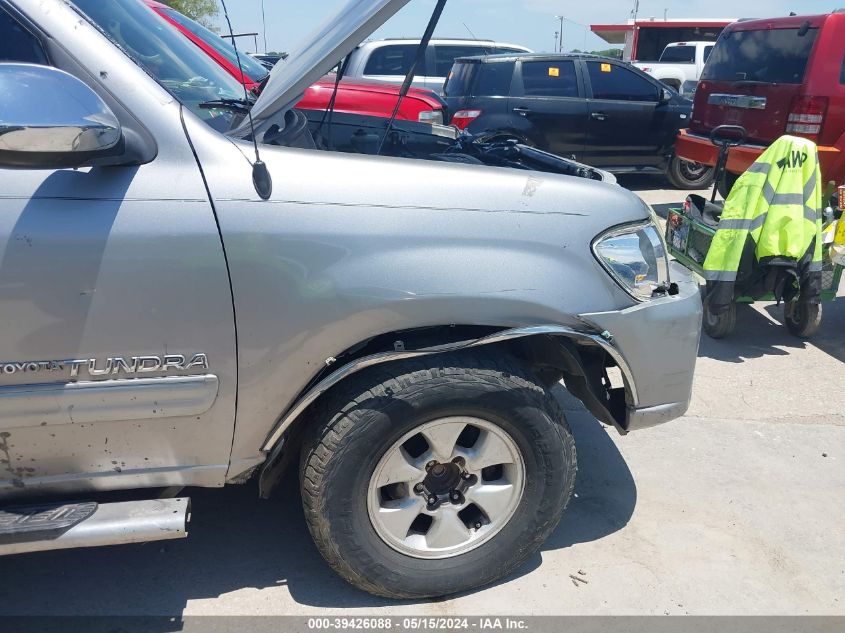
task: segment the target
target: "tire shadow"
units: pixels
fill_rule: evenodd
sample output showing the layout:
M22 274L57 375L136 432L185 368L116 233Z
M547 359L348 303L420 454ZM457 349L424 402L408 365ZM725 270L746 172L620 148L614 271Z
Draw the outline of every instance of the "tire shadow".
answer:
M793 336L783 323L783 305L778 306L772 303L763 307L763 312L745 304L737 304L737 319L735 331L725 339L713 339L702 333L699 356L721 361L735 363L742 363L749 359L759 358L765 356L787 356L810 347L815 347L841 362L845 363L845 340L840 333L845 322L845 300L839 298L836 302L824 302L822 320L818 332L812 337L806 340Z
M284 586L297 604L337 610L413 604L374 597L347 584L327 566L313 544L304 521L296 478L291 472L272 501L259 501L256 482L222 489L187 489L184 494L192 497L192 516L188 539L126 546L46 552L0 558L0 615L172 616L172 618L146 620L146 631L181 631L182 615L189 601L214 599L233 592L241 592L254 602L254 591ZM604 429L577 400L561 388L555 391L565 410L575 438L579 467L575 492L562 521L542 549L548 551L599 539L622 528L632 515L636 502L636 487L631 474L609 434L617 431ZM496 584L505 584L540 567L541 557L536 553L518 570ZM238 604L228 599L227 610Z
M611 437L618 434L616 430L602 425L584 406L581 402L562 388L558 388L555 393L564 408L575 439L578 464L578 472L574 494L558 528L542 547L542 551L548 551L597 540L619 531L628 523L633 514L637 499L637 489L632 473Z
M542 552L564 549L576 544L599 540L624 528L632 516L637 502L637 489L633 476L612 438L618 431L604 426L584 407L583 403L559 385L552 390L563 408L575 441L578 465L575 489L560 524L536 553L512 573L488 586L505 585L540 568L542 564ZM485 590L482 588L445 598L450 599Z
M822 303L822 319L818 332L806 342L841 362L845 364L845 339L842 335L842 331L845 326L845 297L840 296L836 301ZM765 308L769 315L781 325L782 331L788 333L784 321L783 307L772 304ZM795 340L801 341L792 337Z

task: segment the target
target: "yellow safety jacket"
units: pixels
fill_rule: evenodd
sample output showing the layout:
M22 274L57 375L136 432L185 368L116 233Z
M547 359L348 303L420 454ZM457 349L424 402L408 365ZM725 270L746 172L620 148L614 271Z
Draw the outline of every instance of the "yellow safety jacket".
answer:
M800 300L813 303L820 301L822 258L822 186L816 145L807 139L783 135L763 153L736 182L725 202L718 228L704 262L704 273L710 310L717 313L726 309L738 294L757 296L774 291L777 300L790 300L800 293Z

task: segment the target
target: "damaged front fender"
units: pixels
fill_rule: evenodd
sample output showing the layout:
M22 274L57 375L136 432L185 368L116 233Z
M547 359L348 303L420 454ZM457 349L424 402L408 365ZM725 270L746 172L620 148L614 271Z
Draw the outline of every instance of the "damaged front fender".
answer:
M558 325L539 325L504 330L473 340L413 350L394 350L369 355L351 361L326 376L302 394L279 419L261 449L268 455L260 477L259 485L262 498L268 496L290 462L290 457L297 452L295 438L290 446L286 435L303 413L325 393L351 376L372 366L414 358L530 339L534 337L562 338L561 354L563 361L562 371L568 387L597 418L624 431L626 405L622 406L621 420L611 412L614 407L608 406L608 399L590 377L594 374L589 367L584 367L585 356L572 351L579 346L593 348L601 354L585 358L608 357L620 370L625 383L623 402L627 402L627 409L636 407L638 400L636 385L628 363L607 332L601 333ZM603 366L598 376L604 375Z

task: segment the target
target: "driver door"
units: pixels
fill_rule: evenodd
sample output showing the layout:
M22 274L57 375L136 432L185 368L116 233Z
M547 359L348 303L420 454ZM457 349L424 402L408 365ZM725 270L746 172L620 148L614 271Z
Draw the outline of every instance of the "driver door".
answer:
M223 484L228 466L234 421L235 369L235 336L232 303L223 251L212 208L197 165L180 123L179 105L88 24L66 26L71 20L41 16L54 37L70 50L101 58L99 77L119 77L106 88L80 73L117 115L125 135L148 134L156 150L145 164L73 169L0 169L0 497L106 489ZM49 47L50 38L0 0L0 59L41 64L61 63L72 74L80 69Z

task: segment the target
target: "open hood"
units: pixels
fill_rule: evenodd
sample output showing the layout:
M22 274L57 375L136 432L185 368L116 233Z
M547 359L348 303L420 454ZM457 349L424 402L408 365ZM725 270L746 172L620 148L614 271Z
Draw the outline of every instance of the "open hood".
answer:
M271 117L277 121L282 121L278 116L299 101L308 87L327 73L357 46L411 0L346 0L343 5L320 26L291 51L287 59L276 64L264 89L251 110L257 133L263 131ZM250 131L247 119L229 133L235 136L242 136Z

